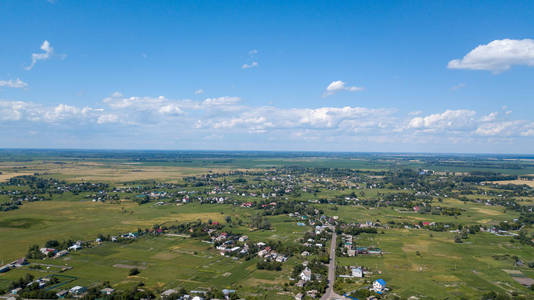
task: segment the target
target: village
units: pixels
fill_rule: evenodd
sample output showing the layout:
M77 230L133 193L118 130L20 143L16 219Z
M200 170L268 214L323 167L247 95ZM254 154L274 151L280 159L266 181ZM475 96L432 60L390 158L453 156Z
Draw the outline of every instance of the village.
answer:
M393 238L395 234L411 235L444 236L455 244L469 244L479 236L489 234L498 238L508 238L521 245L534 245L534 239L520 230L531 222L532 207L516 204L524 197L534 196L532 189L503 189L498 185L484 191L484 201L470 195L489 187L483 180L472 183L453 174L446 175L428 170L413 172L358 172L342 169L313 169L284 168L259 171L238 171L185 177L181 183L151 182L133 182L117 186L99 183L71 183L38 174L14 177L1 185L0 193L15 210L24 208L31 203L52 203L56 197L73 197L77 203L119 208L120 217L135 218L136 210L141 209L156 215L168 211L190 210L199 216L194 219L156 222L121 232L105 230L95 236L87 236L82 239L49 240L40 244L30 243L26 255L0 267L0 273L11 276L22 276L4 290L6 297L87 298L92 296L112 299L123 296L170 299L229 299L248 298L253 287L243 290L229 266L248 265L246 271L277 279L279 283L268 288L277 295L297 299L323 299L341 297L347 299L387 299L396 297L399 289L395 272L383 265L395 251L383 237ZM161 243L170 249L189 246L193 250L173 250L161 256L185 255L192 260L204 257L212 262L203 266L222 264L229 270L222 272L217 284L175 284L150 289L140 280L136 286L126 290L107 280L93 280L91 284L79 284L84 264L71 264L71 261L88 260L90 253L122 251L145 244L149 249ZM518 212L513 217L486 224L458 221L480 205L492 208L502 208ZM115 269L125 268L127 278L134 280L146 272L147 265L136 263L124 263L119 260L113 265ZM528 259L518 257L514 262L528 268ZM448 201L459 198L463 206L451 206ZM531 285L526 276L518 277L525 286ZM24 272L44 274L39 276L25 278ZM414 250L415 257L423 257L424 251ZM451 190L449 182L455 182L459 187ZM351 215L351 211L366 212Z

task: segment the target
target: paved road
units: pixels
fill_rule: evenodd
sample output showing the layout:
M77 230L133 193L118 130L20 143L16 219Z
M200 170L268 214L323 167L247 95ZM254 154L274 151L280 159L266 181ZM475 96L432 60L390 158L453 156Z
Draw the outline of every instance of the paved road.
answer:
M321 300L340 299L347 299L344 297L339 295L334 292L333 287L335 280L335 275L336 267L335 260L336 248L337 244L336 241L337 235L335 231L335 228L331 228L333 231L330 249L330 260L328 268L328 280L329 284L327 289L325 293L321 298Z

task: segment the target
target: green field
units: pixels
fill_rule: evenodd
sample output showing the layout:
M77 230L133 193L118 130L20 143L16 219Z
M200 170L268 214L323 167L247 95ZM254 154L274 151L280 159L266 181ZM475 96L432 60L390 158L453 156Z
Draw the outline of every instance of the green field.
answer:
M91 246L57 259L31 260L31 266L42 265L41 269L22 267L0 274L0 290L28 272L38 277L59 274L75 278L60 288L78 285L92 287L109 280L113 288L123 290L135 286L140 282L157 294L168 288L202 289L236 289L244 298L275 299L291 299L300 290L289 284L293 267L307 260L297 250L283 265L281 271L259 270L256 265L260 259L256 256L249 260L221 256L213 246L195 237L160 235L145 235L130 243L93 243L98 234L114 235L152 228L156 225L170 226L201 220L221 223L224 231L247 236L254 242L280 243L294 247L301 247L301 237L313 230L312 226L297 226L298 218L288 216L297 206L306 207L305 212L316 211L317 216L334 217L343 224L381 222L376 234L365 233L355 236L355 245L381 248L385 253L381 256L338 257L337 266L363 266L374 274L362 280L338 280L338 293L369 287L371 280L382 278L388 282L391 296L445 299L476 299L487 291L532 297L533 291L515 281L514 277L534 278L534 269L528 266L534 259L534 248L515 239L484 232L472 233L460 243L454 243L457 233L432 231L427 228L416 229L418 223L429 222L466 226L479 225L488 228L514 222L525 216L525 211L500 204L485 205L484 201L514 200L523 208L531 208L534 198L528 187L514 190L488 185L475 185L460 178L470 171L503 171L498 174L534 174L533 164L514 161L486 161L479 163L467 160L459 164L448 157L433 161L422 158L408 159L393 157L277 157L266 155L254 157L226 157L159 159L132 162L125 153L113 158L99 157L77 160L53 156L38 156L29 161L5 159L0 165L4 182L15 176L39 173L42 178L63 180L72 186L84 181L108 183L110 187L148 187L144 190L121 193L117 201L92 202L95 192L42 193L47 201L25 202L16 209L0 213L0 260L6 263L25 256L32 245L42 246L49 240L91 241ZM440 189L426 199L424 204L461 211L458 216L414 212L412 206L365 204L356 201L344 205L332 204L342 199L358 197L362 201L382 200L389 196L412 195L417 189L410 185L398 186L390 182L384 183L384 174L408 168L430 167L438 171L463 172L459 174L440 173L426 178L415 178L421 189L431 190L443 180L448 194L457 195L445 197ZM214 194L232 199L225 204L176 203L185 192L208 198ZM239 205L247 201L267 203L274 201L281 203L292 202L294 206L282 213L254 207L244 208ZM136 203L139 193L160 190L175 193L160 205L153 199L146 203ZM260 214L270 222L271 230L251 228L251 218ZM0 191L33 192L29 185L2 185ZM0 203L10 203L12 195L0 194ZM139 268L141 274L129 276L130 268ZM391 224L410 224L410 229L397 228ZM523 231L534 234L532 226L525 224ZM266 200L260 195L281 194ZM206 173L213 177L208 182L202 178ZM380 184L379 188L370 188L369 183ZM460 192L472 189L478 193ZM72 267L62 273L63 267ZM238 172L251 171L250 175Z

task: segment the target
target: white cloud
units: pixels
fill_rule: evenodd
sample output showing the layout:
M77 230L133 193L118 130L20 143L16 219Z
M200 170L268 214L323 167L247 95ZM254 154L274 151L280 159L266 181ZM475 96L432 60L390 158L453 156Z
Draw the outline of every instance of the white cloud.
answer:
M64 104L60 104L56 106L45 106L31 102L17 101L12 101L0 100L0 120L7 121L25 121L34 122L59 123L71 120L84 121L89 121L99 116L102 112L102 110L86 107L82 108Z
M338 80L339 81L334 81L330 83L323 94L324 97L326 97L334 94L340 91L351 91L349 92L361 91L365 88L361 87L353 86L347 86L346 87L345 82Z
M158 112L165 115L179 115L183 113L183 111L178 104L173 103L169 103L169 104L164 105L159 108Z
M257 54L258 54L258 50L257 49L253 49L248 52L249 56L253 56Z
M248 64L244 63L246 64L243 64L241 68L244 69L254 68L259 66L258 62L256 61L251 62L253 63Z
M235 104L240 101L240 97L230 97L224 96L226 97L211 98L207 98L203 101L202 102L202 106L205 107L220 106L227 105L231 105Z
M497 73L510 69L514 65L519 65L534 66L534 40L530 39L517 40L509 39L504 39L502 40L495 40L485 45L480 45L472 50L461 59L457 59L451 60L448 64L448 68L454 69L488 70Z
M475 134L483 136L515 137L521 136L525 137L534 135L534 122L531 122L523 120L515 120L511 121L499 121L487 123L481 125L476 129Z
M204 90L202 89L198 89L193 93L196 95L203 94L204 92Z
M322 143L316 145L345 144L362 145L370 143L404 145L464 145L477 143L490 145L499 141L527 140L534 135L534 122L525 120L508 120L504 113L494 112L484 115L472 110L460 109L451 109L431 114L400 112L393 108L374 108L349 106L339 107L328 106L311 108L303 107L292 108L269 106L249 106L237 97L213 97L199 101L186 99L170 99L166 97L128 97L116 92L102 100L101 107L85 107L69 104L45 105L29 102L0 100L0 124L7 128L24 127L26 131L43 131L43 126L52 126L81 134L85 131L96 132L101 125L105 134L142 134L153 140L157 138L164 142L187 136L193 141L210 140L217 135L221 144L235 141L247 143L259 142L274 145L306 145L313 142ZM263 138L255 138L260 133Z
M24 82L18 78L15 80L0 80L0 87L20 88L24 88L28 86L29 85L25 82Z
M115 123L119 121L119 117L117 115L113 114L106 114L99 116L97 119L97 124Z
M411 119L408 124L408 128L424 130L431 131L439 131L447 129L463 129L471 127L475 121L474 117L477 112L470 110L465 110L462 109L458 110L447 110L440 114L433 114L423 117L416 117Z
M484 122L489 122L493 121L497 118L498 114L498 112L493 112L481 118L481 121Z
M26 67L26 70L31 70L39 60L46 60L50 58L53 54L54 50L53 48L47 40L45 40L41 46L40 49L44 51L44 53L33 53L32 56L32 62L30 66Z

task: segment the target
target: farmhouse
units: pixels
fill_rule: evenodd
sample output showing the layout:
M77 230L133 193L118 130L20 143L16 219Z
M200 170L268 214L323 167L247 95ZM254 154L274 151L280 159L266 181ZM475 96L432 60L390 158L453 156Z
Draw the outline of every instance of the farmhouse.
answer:
M377 293L382 295L386 288L386 282L382 279L377 279L373 284L373 290Z
M168 297L172 295L177 293L178 292L174 289L168 289L161 293L162 298L164 297Z
M43 254L48 256L50 253L50 255L56 253L56 249L50 248L40 248L40 252Z
M57 252L55 256L54 257L54 258L58 258L66 255L70 252L67 250L62 250L58 252Z
M64 298L66 295L67 297L67 295L69 291L67 290L62 290L58 292L57 291L56 296L59 298Z
M11 269L10 266L11 265L3 265L5 266L1 266L0 269L0 273L3 273L7 272Z
M101 289L100 292L105 295L111 295L114 291L114 289L112 288L103 288L105 289Z
M21 258L14 262L14 264L16 267L21 267L21 266L29 264L27 260L25 259L27 258Z
M353 268L351 269L351 273L352 277L362 278L363 277L363 273L362 269L358 267L359 268Z
M80 286L76 286L72 288L69 291L70 294L75 295L80 295L84 293L86 290L87 292L87 288Z
M70 250L72 250L76 251L82 248L83 247L79 244L75 244L67 248Z
M299 275L301 279L302 280L306 282L311 280L312 274L311 270L307 267L306 267Z

